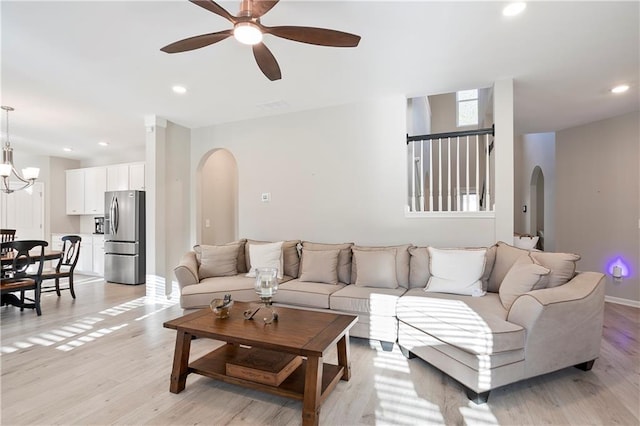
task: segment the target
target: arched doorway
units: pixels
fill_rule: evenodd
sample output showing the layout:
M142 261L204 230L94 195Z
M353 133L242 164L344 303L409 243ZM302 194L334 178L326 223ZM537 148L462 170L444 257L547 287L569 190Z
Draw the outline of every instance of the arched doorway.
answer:
M238 172L237 163L232 153L225 149L216 149L205 154L201 161L198 174L197 213L197 222L196 229L198 242L202 244L223 244L237 239L238 227Z
M544 232L544 181L544 175L540 167L536 166L533 170L530 185L530 233L533 235L539 235L540 239L538 244L538 248L543 249L544 241L543 242Z

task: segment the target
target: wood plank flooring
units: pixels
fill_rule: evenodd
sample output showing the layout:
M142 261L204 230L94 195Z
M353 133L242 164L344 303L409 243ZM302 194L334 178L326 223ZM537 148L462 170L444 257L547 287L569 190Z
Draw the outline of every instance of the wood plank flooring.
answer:
M176 331L162 328L162 323L183 314L177 303L177 292L171 301L164 296L163 285L129 286L105 283L100 280L83 277L76 286L77 300L73 300L67 291L59 298L53 293L44 294L42 305L43 315L38 318L33 310L20 311L13 307L0 307L1 425L106 425L110 424L187 425L201 424L222 425L297 425L301 423L301 403L192 375L188 377L186 390L176 395L168 391ZM640 372L639 339L640 309L607 303L601 355L590 373L571 368L492 391L488 405L476 405L468 401L460 385L420 359L406 360L395 346L394 352L384 352L363 339L351 338L352 380L340 383L322 406L320 420L322 425L458 425L467 424L490 425L588 424L607 425L640 425ZM192 345L192 360L222 343L198 338ZM336 362L335 350L324 359Z

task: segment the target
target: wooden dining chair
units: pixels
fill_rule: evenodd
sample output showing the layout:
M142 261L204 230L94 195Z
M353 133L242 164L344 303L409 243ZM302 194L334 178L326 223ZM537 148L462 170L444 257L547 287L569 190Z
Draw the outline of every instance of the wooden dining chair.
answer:
M56 281L54 286L42 286L42 292L50 292L55 291L60 297L60 290L69 290L73 298L76 299L73 282L75 268L78 261L80 250L81 237L77 235L66 235L61 238L63 242L62 254L56 266L55 270L45 271L42 274L42 280L44 281L52 279ZM60 278L68 278L68 288L60 288Z
M14 241L15 237L16 230L14 229L0 229L0 242L7 242ZM3 249L2 248L1 253L5 253L9 250L7 249Z
M0 286L0 292L2 299L2 305L11 304L20 307L22 312L25 307L35 309L38 316L42 315L40 304L42 273L44 262L44 250L48 243L47 241L37 240L20 240L16 241L1 242L0 248L9 252L14 252L10 261L3 261L7 267L2 269L2 276ZM29 266L34 263L38 265L36 269L35 273L28 271ZM25 292L32 290L34 293L33 298L26 297ZM20 292L19 298L11 293ZM25 300L31 302L25 304Z

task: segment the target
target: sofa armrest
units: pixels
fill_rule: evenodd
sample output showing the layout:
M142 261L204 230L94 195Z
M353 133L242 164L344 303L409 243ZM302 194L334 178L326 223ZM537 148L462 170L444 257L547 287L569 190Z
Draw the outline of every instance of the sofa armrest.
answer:
M506 319L525 328L527 333L525 348L526 375L530 377L596 359L599 354L603 328L605 287L603 274L594 272L581 272L563 286L532 291L519 297L512 306Z
M198 284L200 281L198 273L198 265L195 252L191 251L183 255L178 265L174 269L174 273L178 281L180 289L190 285Z

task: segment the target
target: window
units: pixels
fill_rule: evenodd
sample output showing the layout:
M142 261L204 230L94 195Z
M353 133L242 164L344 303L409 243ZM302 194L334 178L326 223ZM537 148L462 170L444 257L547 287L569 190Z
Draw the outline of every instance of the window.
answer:
M457 118L457 127L463 127L467 126L478 125L479 120L478 117L478 89L473 89L471 90L465 90L456 92Z

